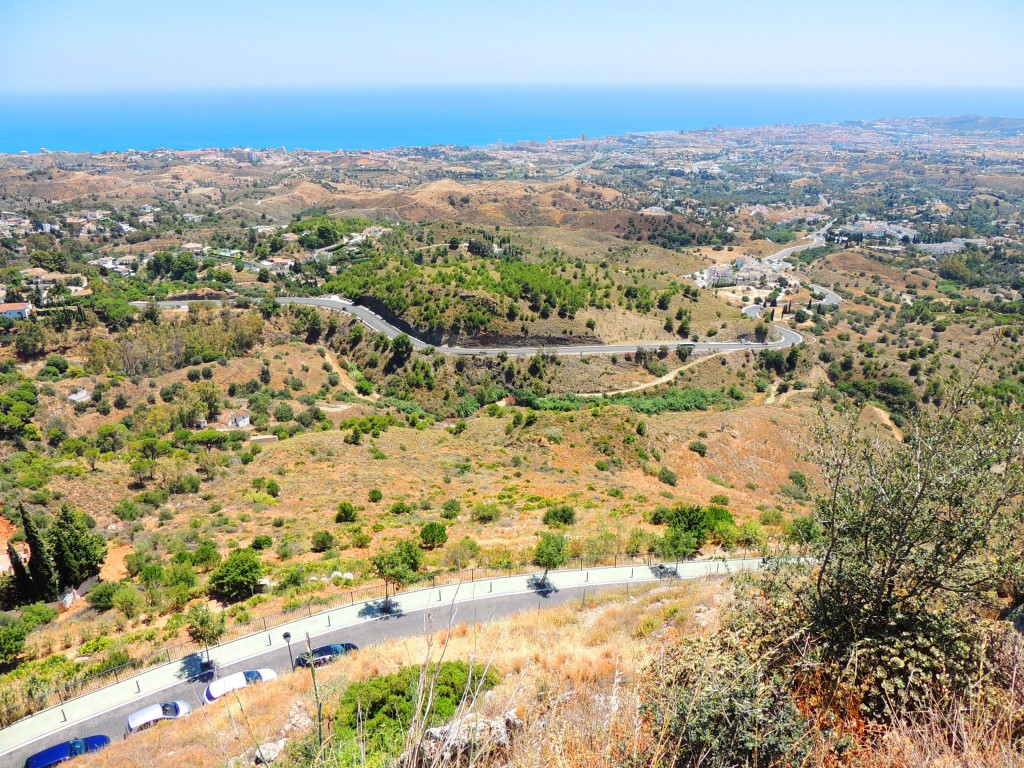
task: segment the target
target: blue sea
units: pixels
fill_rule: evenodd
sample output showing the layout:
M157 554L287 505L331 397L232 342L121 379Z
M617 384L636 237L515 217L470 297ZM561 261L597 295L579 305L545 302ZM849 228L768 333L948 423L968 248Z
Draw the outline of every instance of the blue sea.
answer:
M695 87L565 87L368 88L327 90L251 90L179 92L106 92L63 94L0 94L0 152L51 150L119 151L131 148L278 147L328 150L445 144L477 146L503 141L618 135L635 132L875 119L886 117L980 115L1024 118L1024 90Z

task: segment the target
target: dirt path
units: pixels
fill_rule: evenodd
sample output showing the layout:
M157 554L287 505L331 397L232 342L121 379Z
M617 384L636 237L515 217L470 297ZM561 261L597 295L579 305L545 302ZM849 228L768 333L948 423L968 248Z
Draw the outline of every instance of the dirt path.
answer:
M648 382L621 389L603 392L579 393L579 397L599 397L626 394L670 383L682 372L699 364L729 353L722 351L700 356L690 361L665 375Z

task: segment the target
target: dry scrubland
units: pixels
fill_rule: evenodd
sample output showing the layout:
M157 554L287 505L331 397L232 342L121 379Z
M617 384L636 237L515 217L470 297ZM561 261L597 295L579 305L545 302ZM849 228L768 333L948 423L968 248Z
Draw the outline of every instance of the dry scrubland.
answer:
M470 418L466 431L454 437L440 424L426 430L395 426L360 447L347 444L339 431L305 433L268 447L247 467L237 466L204 487L204 498L217 500L217 509L201 497L172 497L170 521L147 517L141 521L147 534L179 533L193 526L215 540L223 553L236 544L246 546L258 534L272 535L275 544L262 554L267 562L285 567L306 562L315 571L351 570L360 578L370 555L402 538L417 537L424 522L440 519L441 505L448 498L462 501L460 518L448 521L448 546L425 554L428 566L445 567L530 558L543 524L543 512L553 503L565 502L575 507L579 522L568 530L574 553L622 552L632 531L663 532L644 520L658 504L706 503L724 494L737 521L757 520L764 508L777 507L790 515L806 512L806 504L783 493L793 466L812 474L813 468L798 458L802 452L808 396L800 392L803 407L753 406L736 411L665 414L648 420L648 440L663 450L663 463L678 473L678 486L669 487L635 465L612 471L600 471L595 463L606 456L594 449L594 442L629 430L625 408L606 408L596 420L590 413L544 414L533 428L511 440L503 434L511 416ZM128 470L117 464L101 464L95 473L54 482L53 487L95 515L100 525L114 524L126 533L131 524L119 522L109 511L130 490ZM83 605L32 635L33 647L66 647L76 639L112 631L115 616L98 614ZM115 621L137 639L139 653L146 652L166 617L142 617L133 622ZM366 547L351 546L352 525L334 523L335 508L344 499L359 507L358 527L373 537ZM273 507L250 501L253 477L274 477L281 485L281 497ZM124 558L134 547L126 542L112 547L103 577L112 581L124 575ZM313 532L330 530L338 540L338 548L322 555L309 550ZM476 522L472 511L479 505L497 505L501 518L494 522ZM284 606L288 596L271 596L253 613L269 613ZM466 536L481 547L476 557L455 553ZM708 455L701 457L686 447L703 432ZM311 582L303 590L310 596L332 589L328 582ZM413 511L395 515L389 511L395 502L407 502ZM384 499L375 505L367 500L370 488L382 489ZM249 611L229 617L229 623L247 620ZM283 560L278 547L286 542L292 552ZM185 640L182 629L162 641ZM767 532L780 537L783 531L773 524ZM705 554L715 554L714 545L707 544Z

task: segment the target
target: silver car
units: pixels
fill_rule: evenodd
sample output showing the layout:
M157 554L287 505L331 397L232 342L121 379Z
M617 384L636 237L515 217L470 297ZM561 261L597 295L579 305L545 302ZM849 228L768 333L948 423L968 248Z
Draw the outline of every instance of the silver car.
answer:
M190 705L182 700L151 705L134 713L128 717L127 730L129 734L145 729L163 720L176 719L187 716L191 711Z

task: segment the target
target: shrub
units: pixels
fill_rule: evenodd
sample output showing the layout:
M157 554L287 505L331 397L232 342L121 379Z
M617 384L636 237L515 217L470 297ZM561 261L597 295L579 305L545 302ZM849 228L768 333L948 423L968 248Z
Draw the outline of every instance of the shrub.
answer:
M368 498L371 503L378 503L382 500L383 496L382 492L376 488L372 488L368 494Z
M689 639L671 648L645 671L643 678L649 681L641 712L651 732L660 734L673 745L673 765L700 765L709 768L730 768L737 765L785 766L803 764L812 744L811 727L800 711L784 679L766 675L761 665L752 659L741 643L731 634L726 636Z
M667 467L663 467L659 470L658 479L663 483L672 486L676 486L678 481L678 476L674 471Z
M273 539L271 536L264 534L255 536L250 546L252 550L261 551L270 548L273 544Z
M451 720L465 695L492 689L500 679L498 674L479 665L471 667L461 660L431 664L425 672L421 666L410 666L388 675L350 684L345 690L339 702L336 719L342 741L351 744L352 758L356 758L356 750L366 749L376 759L368 760L374 764L390 763L387 757L396 757L403 751L408 725L415 718L420 718L426 727L438 726ZM420 689L425 680L430 687L430 694Z
M724 506L728 506L729 502L729 497L725 495L721 494L716 494L711 497L710 501L712 505Z
M22 609L21 621L30 630L53 621L60 614L57 609L45 603L39 602L27 606Z
M465 568L473 558L477 557L480 551L480 547L478 543L470 537L466 536L456 542L447 549L442 558L442 564L447 567L452 568Z
M688 445L688 449L702 457L706 456L708 446L703 442L699 440L693 440Z
M367 548L371 542L372 537L361 528L355 528L350 535L350 542L352 547L357 548Z
M123 521L133 521L142 516L143 512L142 508L136 503L130 499L125 498L121 500L112 511L114 515Z
M130 620L136 618L141 612L145 605L145 599L141 593L134 587L127 585L123 585L112 597L112 606L126 618Z
M448 499L442 505L440 514L443 519L452 520L456 519L462 510L461 502L457 499Z
M411 505L403 501L399 501L392 504L389 510L391 514L398 515L406 515L412 513L413 509Z
M169 492L163 489L151 489L139 493L135 497L137 501L143 504L147 504L154 507L158 507L168 501L170 495Z
M439 522L431 521L423 525L420 532L420 536L424 547L431 550L443 545L447 542L448 538L447 530L445 525Z
M813 513L805 515L794 517L790 525L789 536L790 541L799 545L810 545L817 544L822 538L822 529Z
M338 523L355 523L358 518L357 512L355 507L350 501L343 501L338 504L335 520Z
M330 532L325 530L321 530L314 533L311 539L311 548L313 552L322 553L334 547L336 541L334 535Z
M263 567L256 552L251 549L240 549L232 552L225 561L210 574L209 588L212 595L225 602L234 602L253 596L263 572Z
M555 527L566 527L576 524L576 513L573 507L567 504L560 504L548 509L543 516L543 520L544 524Z
M501 511L497 504L491 503L479 503L474 506L471 517L474 522L487 523L495 522L501 518Z
M94 585L86 594L86 599L92 607L100 611L106 611L111 610L114 606L113 598L123 585L118 583L105 582L101 582Z

